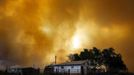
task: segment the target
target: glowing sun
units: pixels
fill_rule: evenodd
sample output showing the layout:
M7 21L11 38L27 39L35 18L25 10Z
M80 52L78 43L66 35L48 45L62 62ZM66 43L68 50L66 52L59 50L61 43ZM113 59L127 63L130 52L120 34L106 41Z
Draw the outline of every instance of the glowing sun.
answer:
M80 37L79 35L74 35L72 39L72 46L75 50L76 49L80 48L81 44Z

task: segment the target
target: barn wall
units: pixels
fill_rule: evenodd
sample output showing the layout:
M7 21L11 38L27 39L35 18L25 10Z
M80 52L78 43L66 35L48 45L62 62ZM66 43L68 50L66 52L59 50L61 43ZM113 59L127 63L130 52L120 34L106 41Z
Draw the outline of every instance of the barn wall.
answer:
M81 73L81 66L55 66L54 68L54 72L67 73Z

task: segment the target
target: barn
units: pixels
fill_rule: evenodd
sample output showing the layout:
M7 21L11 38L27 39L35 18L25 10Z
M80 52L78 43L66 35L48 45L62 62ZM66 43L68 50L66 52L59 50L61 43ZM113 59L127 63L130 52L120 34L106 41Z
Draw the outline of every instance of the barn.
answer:
M77 61L67 62L60 64L53 65L53 69L54 73L59 74L63 74L76 75L86 75L87 74L88 66L88 62L90 61L85 61L87 60L83 61Z

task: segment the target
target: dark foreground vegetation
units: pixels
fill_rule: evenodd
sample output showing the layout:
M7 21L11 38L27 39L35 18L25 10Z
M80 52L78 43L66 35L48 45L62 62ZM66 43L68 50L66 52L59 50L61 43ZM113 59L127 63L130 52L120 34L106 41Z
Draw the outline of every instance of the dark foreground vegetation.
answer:
M21 74L22 73L10 73L2 71L0 71L0 75L46 75L39 72L25 72Z
M86 75L134 75L134 73L127 73L129 72L125 73L112 73L108 72L110 73L90 73ZM23 75L74 75L72 74L66 74L68 73L64 74L59 74L61 73L53 74L54 73L49 74L39 73L31 73L33 72L26 74L22 74ZM1 71L0 70L0 75L22 75L20 74L10 73L5 72ZM81 75L83 74L79 74L77 75ZM76 75L76 74L75 73L75 75Z
M86 75L134 75L134 73L127 73L129 72L125 73L110 73L106 72L108 73L90 73ZM43 74L46 75L84 75L82 74L71 74L65 73L63 74L59 73L53 74L54 73L50 74Z

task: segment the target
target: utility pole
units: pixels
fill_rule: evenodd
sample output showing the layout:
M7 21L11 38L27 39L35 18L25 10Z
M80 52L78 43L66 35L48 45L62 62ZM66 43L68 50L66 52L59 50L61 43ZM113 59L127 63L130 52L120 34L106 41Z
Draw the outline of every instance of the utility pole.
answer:
M55 56L55 65L57 62L57 56Z

